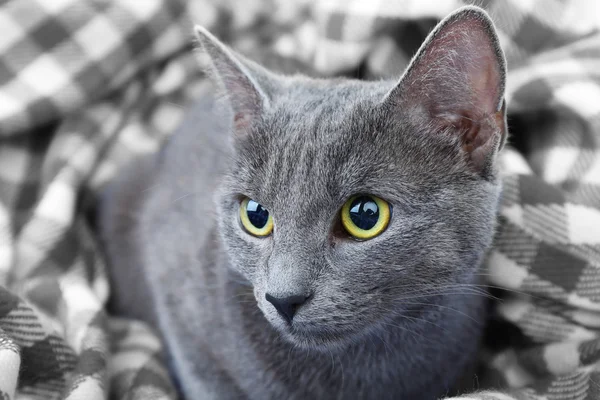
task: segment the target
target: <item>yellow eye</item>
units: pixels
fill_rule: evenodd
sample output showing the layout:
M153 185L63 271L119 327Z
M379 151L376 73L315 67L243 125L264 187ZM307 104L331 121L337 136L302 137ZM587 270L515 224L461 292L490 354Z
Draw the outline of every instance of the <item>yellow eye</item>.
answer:
M383 232L388 225L391 217L390 206L387 202L377 197L370 195L358 195L350 198L343 206L341 212L341 222L347 232L355 238L364 240L373 238Z
M258 237L265 237L271 234L273 230L273 219L267 210L261 205L255 201L248 198L246 198L241 202L240 209L240 220L243 227L248 233Z

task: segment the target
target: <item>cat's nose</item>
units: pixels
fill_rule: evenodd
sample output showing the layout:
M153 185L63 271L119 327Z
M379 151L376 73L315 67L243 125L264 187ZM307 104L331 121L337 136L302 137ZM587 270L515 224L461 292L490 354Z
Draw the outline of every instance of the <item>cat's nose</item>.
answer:
M276 309L281 316L282 316L290 325L298 308L308 300L309 296L299 295L295 295L282 298L278 298L274 297L268 293L266 293L265 297Z

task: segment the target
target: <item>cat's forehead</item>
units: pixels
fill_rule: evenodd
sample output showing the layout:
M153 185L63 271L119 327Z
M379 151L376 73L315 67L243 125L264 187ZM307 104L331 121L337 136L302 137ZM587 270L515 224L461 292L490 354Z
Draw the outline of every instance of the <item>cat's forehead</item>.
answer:
M238 156L241 162L237 165L244 171L237 171L237 178L246 192L267 204L275 202L290 204L300 201L307 203L338 203L358 191L381 193L393 186L397 188L403 186L401 174L410 172L405 168L393 166L403 163L402 150L398 144L398 137L394 137L388 132L379 107L390 86L387 82L348 83L317 85L305 84L292 88L280 98L276 98L259 129L246 139L247 145Z
M289 79L275 92L271 108L275 112L288 112L294 115L301 111L310 113L310 115L303 115L304 118L325 113L333 119L346 116L344 114L352 111L353 107L360 104L371 107L382 102L386 94L394 85L394 81L365 81L342 79L331 79L327 80L306 78Z
M274 95L271 103L264 116L266 133L273 146L286 146L293 145L303 147L321 147L329 142L347 139L355 134L357 129L362 129L372 123L372 117L375 110L382 102L386 94L393 85L389 82L370 82L347 80L321 80L302 78L296 80L292 80Z

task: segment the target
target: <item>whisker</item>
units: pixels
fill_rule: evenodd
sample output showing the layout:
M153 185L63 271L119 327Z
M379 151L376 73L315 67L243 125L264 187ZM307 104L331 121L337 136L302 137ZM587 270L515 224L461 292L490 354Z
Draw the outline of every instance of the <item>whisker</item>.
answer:
M153 185L152 185L142 190L140 193L144 193L153 189L160 186L162 184L158 183Z
M429 291L429 293L434 296L433 290L442 290L450 288L465 288L473 290L476 289L480 289L479 293L483 295L486 289L499 289L508 292L541 300L546 298L534 294L514 289L511 289L499 286L486 284L458 284L444 285L429 285L426 287L404 292L402 294L408 294L412 293ZM385 289L392 290L397 289L402 290L408 287L405 285L399 285L395 286L385 286ZM496 300L503 300L487 292L486 296Z
M166 103L174 106L179 108L183 110L185 110L185 107L181 105L175 103L171 101L167 101Z
M193 195L199 194L202 192L191 192L177 198L170 203L173 204L183 199Z
M453 311L463 316L464 316L477 323L481 322L461 311L452 307L442 305L433 303L415 302L403 302L403 304L421 305L430 306L431 306L448 310Z
M439 343L430 338L427 337L415 331L403 326L392 323L385 321L381 322L387 326L393 327L405 331L414 335L415 339L420 340L424 340L429 342L433 344L439 344Z

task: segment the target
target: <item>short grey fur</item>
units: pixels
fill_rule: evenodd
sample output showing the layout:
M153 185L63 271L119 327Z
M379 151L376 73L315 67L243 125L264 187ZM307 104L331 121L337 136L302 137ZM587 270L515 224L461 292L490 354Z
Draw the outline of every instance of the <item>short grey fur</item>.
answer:
M500 190L495 160L506 138L504 97L505 64L491 20L480 8L465 6L442 21L428 37L401 80L372 82L276 75L228 49L202 27L195 30L201 47L209 57L216 94L199 100L162 152L134 162L105 192L100 215L102 235L110 266L113 311L147 321L160 332L165 342L172 373L185 399L435 399L450 393L475 360L486 314L486 296L482 294L480 266L492 239ZM382 234L367 241L355 241L339 233L339 212L346 199L360 192L384 198L394 207L390 224ZM245 195L266 207L274 218L275 231L267 238L252 237L239 226L239 206ZM288 324L265 298L266 292L279 297L302 293L310 297Z

